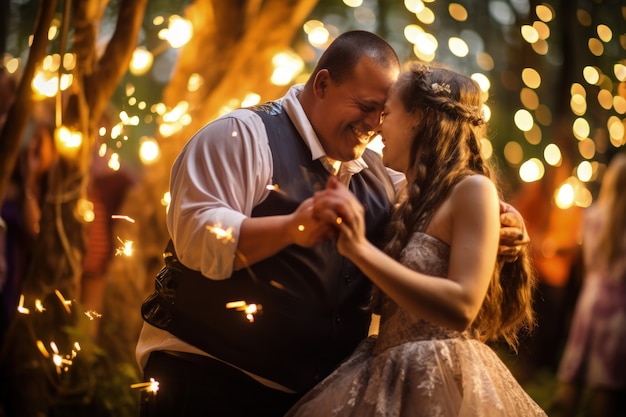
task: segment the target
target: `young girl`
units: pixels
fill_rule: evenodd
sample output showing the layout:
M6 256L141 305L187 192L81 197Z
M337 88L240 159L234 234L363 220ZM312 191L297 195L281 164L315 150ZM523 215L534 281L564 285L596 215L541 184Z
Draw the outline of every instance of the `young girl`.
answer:
M378 286L381 318L379 335L365 340L350 358L295 405L286 416L546 416L516 381L505 365L485 342L501 338L515 348L518 330L532 325L531 296L534 280L526 251L510 264L498 259L499 223L499 194L490 170L481 156L479 142L486 126L481 115L482 94L477 84L470 78L444 67L416 64L398 78L386 102L381 129L384 144L383 159L386 165L405 174L407 181L390 226L391 237L383 252L365 239L363 214L365 210L343 185L331 178L325 190L316 194L314 208L320 218L335 218L339 232L337 244L340 252L360 268Z

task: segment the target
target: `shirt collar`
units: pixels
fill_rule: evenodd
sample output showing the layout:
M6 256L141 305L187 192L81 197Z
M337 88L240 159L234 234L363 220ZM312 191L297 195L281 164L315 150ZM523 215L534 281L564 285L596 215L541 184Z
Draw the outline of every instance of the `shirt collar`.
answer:
M298 97L304 86L303 84L298 84L291 87L285 96L281 99L283 107L310 150L312 155L312 160L320 159L323 165L333 174L348 175L350 176L358 173L368 167L366 163L361 157L356 160L344 162L336 161L332 164L327 156L325 151L315 132L300 103Z

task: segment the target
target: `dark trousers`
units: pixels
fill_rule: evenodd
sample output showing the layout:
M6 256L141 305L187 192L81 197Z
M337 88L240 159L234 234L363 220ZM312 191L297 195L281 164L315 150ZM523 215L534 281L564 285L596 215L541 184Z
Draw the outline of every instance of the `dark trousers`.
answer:
M144 371L144 382L153 378L160 383L157 393L142 391L140 417L194 417L217 416L240 417L257 416L280 417L297 401L299 395L286 393L264 386L240 371L218 361L204 356L185 353L157 351L151 353Z

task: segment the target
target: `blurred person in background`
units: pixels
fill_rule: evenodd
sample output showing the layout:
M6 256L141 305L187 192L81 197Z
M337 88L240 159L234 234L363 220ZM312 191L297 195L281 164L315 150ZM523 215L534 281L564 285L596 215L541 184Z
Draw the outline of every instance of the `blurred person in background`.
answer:
M29 125L6 191L2 201L1 216L6 226L3 256L6 263L6 273L1 290L2 332L3 337L13 316L17 310L21 288L21 281L28 272L33 244L39 232L39 222L41 215L41 208L48 189L48 174L57 158L53 137L54 125L46 115L45 105L36 108L33 119Z
M552 406L550 415L555 417L576 416L581 409L588 409L585 415L603 417L626 416L626 153L616 155L611 161L604 176L597 201L585 211L582 227L582 245L584 276L581 290L576 305L567 342L562 355L558 372L559 390Z

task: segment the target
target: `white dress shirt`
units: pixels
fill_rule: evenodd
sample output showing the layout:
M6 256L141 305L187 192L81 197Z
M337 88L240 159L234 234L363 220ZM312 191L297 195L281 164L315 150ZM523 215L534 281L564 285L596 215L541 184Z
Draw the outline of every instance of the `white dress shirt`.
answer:
M201 271L207 279L228 279L232 273L239 234L242 221L250 216L253 209L267 197L273 176L272 156L265 127L260 117L250 109L238 109L223 116L200 129L185 145L173 164L170 183L171 202L167 217L167 226L179 259L188 268ZM284 109L311 151L313 160L320 159L331 173L336 173L348 182L351 174L357 173L368 166L362 159L341 163L330 164L322 147L297 97L303 85L292 86L281 100ZM169 333L144 322L136 349L136 357L141 368L145 366L150 352L154 350L170 350L207 355L207 353L186 343ZM277 383L247 373L264 384L285 391L290 391ZM215 227L228 232L232 238L216 239Z

